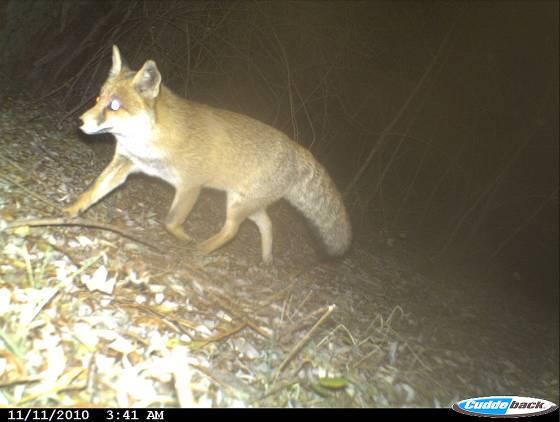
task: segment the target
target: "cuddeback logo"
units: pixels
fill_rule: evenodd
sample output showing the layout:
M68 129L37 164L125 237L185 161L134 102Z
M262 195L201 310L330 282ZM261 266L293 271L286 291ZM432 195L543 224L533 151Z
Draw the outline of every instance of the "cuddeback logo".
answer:
M546 400L526 397L512 396L490 396L488 397L483 397L467 399L454 404L452 407L455 411L466 414L478 416L497 417L518 417L539 415L555 411L559 407L554 403Z

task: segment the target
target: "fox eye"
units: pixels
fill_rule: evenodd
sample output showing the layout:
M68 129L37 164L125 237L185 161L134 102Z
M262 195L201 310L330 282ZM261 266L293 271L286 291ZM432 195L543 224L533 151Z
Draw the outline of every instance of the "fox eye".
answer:
M100 98L101 97L97 96L95 101L97 102L95 103L98 103Z
M108 106L109 109L113 111L116 111L120 109L121 108L121 104L119 100L114 98L114 99L111 100Z

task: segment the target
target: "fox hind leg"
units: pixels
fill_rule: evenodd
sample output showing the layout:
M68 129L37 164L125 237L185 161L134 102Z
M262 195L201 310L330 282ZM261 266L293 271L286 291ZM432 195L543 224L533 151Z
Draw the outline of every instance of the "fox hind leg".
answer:
M226 221L221 231L204 242L198 247L205 253L210 253L221 247L233 239L237 233L240 225L246 218L250 218L258 225L262 237L262 231L264 231L266 240L266 249L270 249L267 244L271 242L271 233L270 224L270 220L264 210L269 202L264 198L247 200L234 193L228 193ZM270 252L265 253L265 249L263 249L263 259L270 259Z
M239 227L240 223L247 217L242 217L238 214L230 215L228 211L228 216L225 223L220 232L210 238L199 245L200 250L205 253L209 254L221 247L231 240L237 234Z
M264 263L268 264L272 262L272 224L270 218L265 210L263 209L247 217L256 224L259 230L261 238L262 258Z

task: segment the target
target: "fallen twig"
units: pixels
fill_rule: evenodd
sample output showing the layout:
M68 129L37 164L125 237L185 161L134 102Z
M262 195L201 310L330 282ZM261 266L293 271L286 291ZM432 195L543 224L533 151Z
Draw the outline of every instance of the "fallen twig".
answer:
M284 368L303 347L322 323L326 320L335 309L336 305L328 305L325 312L317 322L300 341L293 349L280 365L275 372L273 379L273 385L275 382L279 375Z
M61 218L45 218L41 219L17 220L7 225L7 229L11 229L23 226L37 227L42 226L78 226L101 229L114 232L120 235L136 242L144 245L160 253L164 253L161 249L153 244L138 237L114 225L102 223L90 220L78 218L79 219Z

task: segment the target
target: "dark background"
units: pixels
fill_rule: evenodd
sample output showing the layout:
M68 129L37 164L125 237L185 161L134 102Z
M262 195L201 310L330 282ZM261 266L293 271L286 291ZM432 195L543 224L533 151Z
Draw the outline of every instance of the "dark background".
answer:
M274 2L110 1L37 1L1 0L0 5L0 70L26 93L66 112L66 119L72 121L91 104L110 67L111 44L116 44L134 69L150 58L157 60L166 85L195 100L250 115L279 128L310 149L328 169L345 196L356 233L355 248L389 248L396 241L420 258L445 271L468 273L481 283L472 289L492 287L513 290L554 310L558 307L558 1L494 2Z

